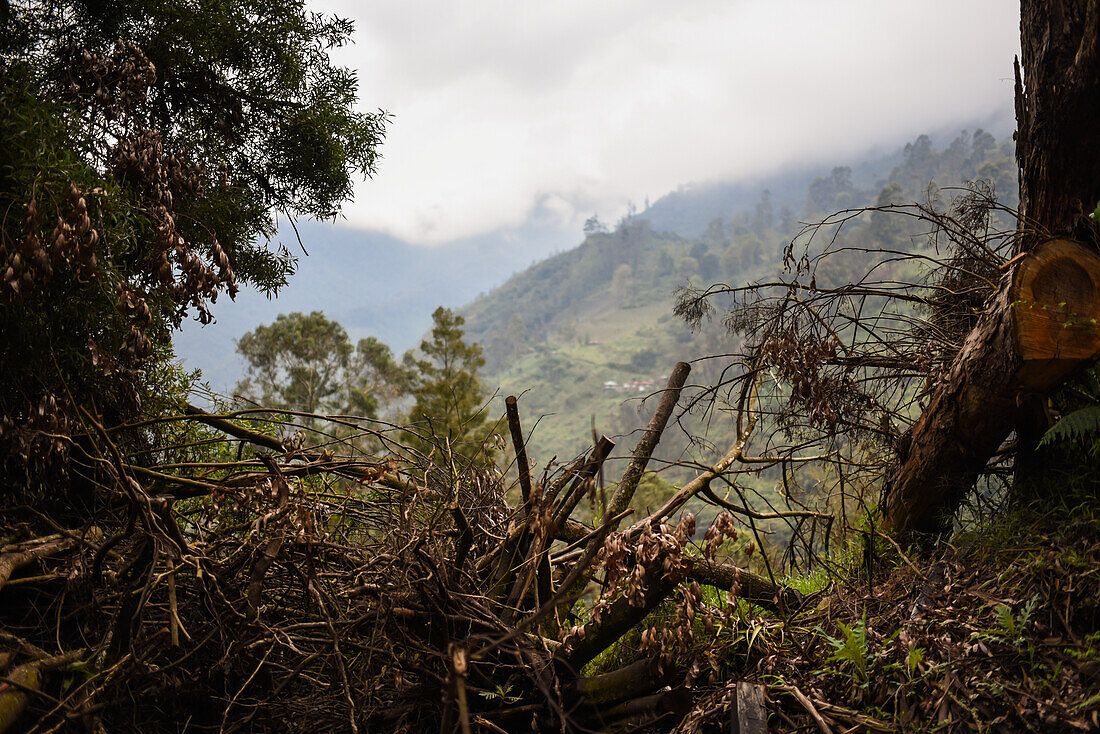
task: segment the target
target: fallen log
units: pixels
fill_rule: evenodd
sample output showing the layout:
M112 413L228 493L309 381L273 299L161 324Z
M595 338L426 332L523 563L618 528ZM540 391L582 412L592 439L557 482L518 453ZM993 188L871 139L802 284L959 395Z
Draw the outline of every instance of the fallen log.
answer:
M789 613L798 609L802 606L804 599L802 594L794 588L776 584L768 579L730 564L714 564L696 559L689 559L689 566L687 576L703 585L708 585L728 591L736 585L740 588L739 597L771 611L784 611Z
M673 676L671 670L661 670L659 658L653 657L646 657L613 671L599 675L577 679L573 685L573 691L582 698L585 704L595 706L612 704L646 695L670 683Z
M640 622L674 591L679 583L668 580L662 564L659 562L648 568L643 580L645 591L640 604L634 605L625 597L621 597L611 604L598 623L593 620L584 626L582 636L559 648L555 653L555 659L576 672L617 641L627 632ZM686 557L687 577L704 584L727 590L738 586L740 597L773 611L782 609L788 612L798 608L802 601L802 595L792 588L779 586L762 577L728 564L710 564Z
M1059 239L1046 241L1023 258L1005 278L997 294L965 342L951 368L914 427L907 455L885 498L885 524L899 533L937 531L1014 427L1021 403L1028 395L1048 393L1081 366L1100 354L1100 255L1075 242Z
M691 709L691 690L685 687L679 687L622 702L603 710L593 711L586 719L597 721L605 727L627 723L643 726L650 726L667 717L671 719L682 719Z

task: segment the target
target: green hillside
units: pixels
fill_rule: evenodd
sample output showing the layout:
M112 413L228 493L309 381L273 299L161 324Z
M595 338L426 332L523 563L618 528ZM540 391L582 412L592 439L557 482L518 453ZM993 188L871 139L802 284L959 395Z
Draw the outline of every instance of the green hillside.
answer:
M721 323L709 323L694 334L672 313L677 287L723 282L738 285L780 274L782 249L807 222L839 209L923 200L930 195L950 200L950 188L979 177L992 182L1004 203L1015 206L1017 188L1011 141L998 141L980 129L972 135L964 133L940 150L924 135L899 152L888 178L861 185L853 179L851 168L839 167L808 182L799 214L777 213L766 190L757 192L751 209L690 227L702 235L690 238L653 229L645 213L624 218L610 231L591 221L586 239L578 247L538 263L465 308L469 340L481 342L487 358L485 385L498 388L501 395L518 394L526 426L536 424L528 449L535 463L569 459L592 444L592 428L617 440L618 467L636 443L631 434L645 425L657 401L643 399L660 389L676 361L694 362L689 385L712 385L731 360L707 357L736 351ZM730 423L721 412L685 416L663 437L657 458L663 462L691 461L708 464L729 447L733 437ZM866 248L911 249L925 245L921 232L899 218L866 214L846 226L843 237ZM779 478L763 475L756 490L772 494ZM822 272L820 279L845 280L848 272ZM679 480L691 470L673 467L666 476Z

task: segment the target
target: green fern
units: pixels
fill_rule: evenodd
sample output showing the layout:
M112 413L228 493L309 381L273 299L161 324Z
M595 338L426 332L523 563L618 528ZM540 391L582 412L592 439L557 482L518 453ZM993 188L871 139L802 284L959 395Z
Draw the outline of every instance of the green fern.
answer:
M854 681L860 684L867 684L869 677L867 627L867 616L865 611L862 619L858 621L850 627L842 622L838 624L844 635L843 639L825 636L825 640L833 647L834 651L830 656L828 660L843 663L848 663L851 667L851 674Z
M1092 443L1089 451L1095 453L1100 447L1100 405L1092 405L1069 413L1061 418L1054 426L1047 431L1040 442L1040 446L1048 446L1061 442L1091 438Z

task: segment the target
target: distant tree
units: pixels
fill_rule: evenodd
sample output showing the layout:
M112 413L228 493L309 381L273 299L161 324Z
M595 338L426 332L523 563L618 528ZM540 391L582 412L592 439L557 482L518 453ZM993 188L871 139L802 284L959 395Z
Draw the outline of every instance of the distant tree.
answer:
M606 234L608 230L606 226L599 220L598 215L594 214L586 220L584 227L584 233L587 238L599 234Z
M772 228L774 224L774 215L773 208L770 198L770 191L766 189L761 193L761 198L756 205L752 219L752 229L756 234L761 235L766 231Z
M248 362L246 377L236 388L239 394L264 406L308 413L346 413L375 418L381 405L397 398L408 390L408 377L395 361L389 347L372 337L361 340L354 350L342 325L317 312L306 315L297 312L278 316L273 324L260 326L240 337L237 350ZM303 423L310 426L314 423L306 418Z
M513 313L510 319L504 336L505 342L505 350L509 357L517 357L523 354L529 348L527 330L523 317L518 313Z
M679 277L690 279L699 276L699 264L697 260L689 255L685 255L677 259L676 264L676 271Z
M723 249L728 242L728 238L725 221L721 218L714 218L708 223L703 236L703 241L712 249Z
M927 135L920 135L914 142L906 145L903 152L903 161L891 172L891 179L900 183L913 195L920 195L937 174L938 158Z
M744 267L743 259L742 246L739 242L733 241L723 251L721 257L721 263L723 272L725 277L732 280L743 271Z
M656 265L658 277L673 273L675 266L675 262L666 248L662 248L657 256Z
M1002 157L993 160L989 160L981 164L976 172L976 178L990 182L993 186L999 202L1010 208L1016 208L1019 203L1019 169L1014 159L1010 157Z
M880 247L907 250L911 245L907 238L907 218L888 211L873 211L870 218L869 233L873 240L872 245ZM893 182L882 188L875 202L875 207L886 207L906 203L908 198L902 186L898 182Z
M839 197L852 194L854 188L851 178L851 169L846 166L834 167L829 177L817 177L810 183L807 205L808 213L813 216L836 211Z
M689 249L689 255L696 260L698 267L700 277L705 280L712 280L720 276L721 263L718 257L710 252L706 244L702 242L697 242Z
M739 214L730 218L729 223L729 231L732 238L742 237L750 233L750 218L745 214Z
M952 179L959 172L964 170L972 155L972 136L964 129L937 157L937 167L939 171L947 172Z
M793 213L788 205L784 204L780 208L777 225L781 233L788 235L793 231L795 224L795 218Z
M992 134L980 128L974 131L971 142L972 158L976 166L985 160L996 151L996 139Z
M435 445L448 444L455 453L479 463L487 452L485 445L492 432L486 425L485 396L476 372L485 364L479 344L467 344L464 340L464 317L440 306L433 314L433 326L430 338L422 341L417 355L411 351L404 356L404 364L412 373L414 403L409 416L410 422L425 440L412 437L412 442L427 454Z
M960 181L969 181L976 178L978 168L991 157L998 157L996 140L993 135L978 127L970 138L970 150L968 158L958 167L958 174Z
M365 337L358 342L345 377L348 412L367 417L385 416L395 405L409 394L411 389L411 374L397 362L390 347L375 337Z
M279 316L273 324L260 326L242 336L236 349L248 361L247 376L238 386L237 391L244 396L266 406L311 413L336 411L342 407L343 375L349 365L352 348L345 330L337 323L329 320L320 311L305 315L298 312Z
M738 238L730 244L722 254L720 264L726 275L731 278L755 268L762 261L764 246L760 238L754 235L748 234Z

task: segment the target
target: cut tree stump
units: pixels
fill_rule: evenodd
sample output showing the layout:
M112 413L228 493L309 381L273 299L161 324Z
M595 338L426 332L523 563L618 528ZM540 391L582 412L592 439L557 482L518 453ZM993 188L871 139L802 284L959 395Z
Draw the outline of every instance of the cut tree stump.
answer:
M1034 249L1021 262L1013 279L1012 301L1016 350L1023 362L1017 378L1022 386L1041 393L1058 385L1067 370L1096 357L1100 348L1100 256L1078 243L1063 239L1046 241Z
M1100 123L1100 0L1021 0L1021 57L1015 68L1016 156L1020 169L1020 223L1016 254L1025 256L1015 272L1016 283L1001 284L912 428L910 444L883 496L885 525L900 533L944 530L945 520L1014 428L1024 462L1041 428L1035 421L1034 396L1051 391L1095 355L1087 328L1057 316L1087 313L1095 308L1097 282L1093 251L1100 249L1100 228L1088 216L1100 199L1100 147L1095 144ZM1023 300L1015 298L1026 291L1038 302L1049 299L1064 312L1021 316ZM1076 248L1068 239L1090 243L1088 248Z
M899 533L939 531L944 521L1015 426L1023 403L1031 395L1049 393L1081 366L1100 355L1100 329L1093 319L1100 321L1100 254L1067 239L1052 239L1031 249L1002 283L913 428L911 446L885 499L885 524Z

